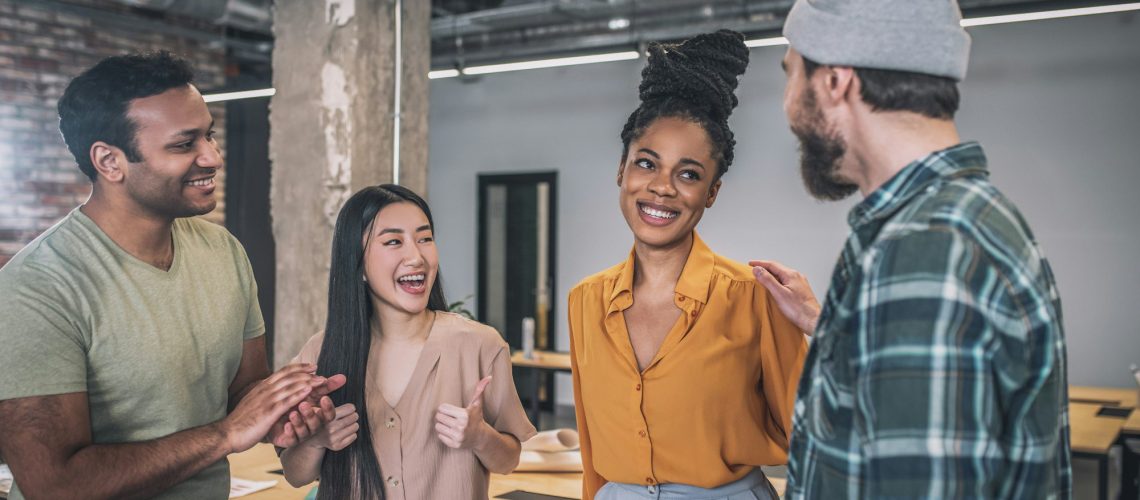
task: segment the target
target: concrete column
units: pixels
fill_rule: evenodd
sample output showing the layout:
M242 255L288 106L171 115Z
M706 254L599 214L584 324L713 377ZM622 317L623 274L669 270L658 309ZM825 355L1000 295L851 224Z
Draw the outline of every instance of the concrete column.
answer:
M275 2L273 72L276 92L270 108L271 209L277 252L276 323L273 351L276 367L288 362L310 336L324 327L327 302L327 281L332 231L338 211L350 195L364 186L392 182L393 110L395 67L395 0L279 0ZM430 1L404 0L402 15L401 184L426 195L428 91L427 74L430 62Z

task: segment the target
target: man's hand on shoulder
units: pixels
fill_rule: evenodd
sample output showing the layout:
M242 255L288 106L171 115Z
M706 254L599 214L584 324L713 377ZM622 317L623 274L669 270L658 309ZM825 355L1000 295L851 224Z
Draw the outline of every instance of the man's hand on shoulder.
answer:
M784 315L807 335L813 334L817 324L821 308L806 278L802 274L775 261L759 260L749 261L749 265L753 267L753 273L755 280L766 288Z

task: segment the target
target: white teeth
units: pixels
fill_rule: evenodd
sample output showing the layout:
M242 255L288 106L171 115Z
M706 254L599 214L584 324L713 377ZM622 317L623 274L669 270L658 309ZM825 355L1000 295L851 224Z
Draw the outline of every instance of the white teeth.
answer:
M197 187L206 187L214 185L214 180L211 176L211 178L204 179L188 182L186 184Z
M649 207L644 205L640 205L641 211L651 216L658 218L671 219L677 217L679 214L676 212L670 212L658 210Z
M398 279L399 282L422 281L426 278L424 274L416 274L412 275L404 276Z

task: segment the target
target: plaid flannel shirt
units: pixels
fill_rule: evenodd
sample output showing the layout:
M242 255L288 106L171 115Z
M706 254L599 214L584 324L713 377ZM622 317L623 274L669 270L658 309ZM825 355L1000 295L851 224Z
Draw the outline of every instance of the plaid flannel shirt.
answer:
M843 499L848 498L1072 498L1066 360L1060 300L1049 264L1017 209L988 180L985 157L978 143L965 143L928 155L905 168L851 211L848 222L853 229L837 264L802 375L795 404L788 472L787 498Z

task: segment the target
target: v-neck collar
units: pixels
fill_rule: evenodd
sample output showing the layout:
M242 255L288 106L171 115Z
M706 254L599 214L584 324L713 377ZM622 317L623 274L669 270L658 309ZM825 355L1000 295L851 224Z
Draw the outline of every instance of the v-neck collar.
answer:
M78 223L103 243L116 257L120 262L142 270L151 275L162 279L171 280L178 276L181 268L182 255L184 251L177 233L185 228L179 228L180 219L175 219L171 226L172 261L168 269L161 269L133 255L124 249L105 232L97 223L81 210L81 206L72 210L71 215Z
M674 291L676 304L683 312L670 329L651 361L643 370L639 367L632 345L625 319L625 312L633 303L633 278L635 262L635 255L632 250L610 296L610 302L605 323L612 340L618 347L632 368L642 374L647 373L677 346L691 329L696 320L702 305L707 303L709 290L715 265L715 255L694 230L693 235L693 244ZM688 297L688 301L677 301L681 297Z
M408 393L412 390L419 388L424 384L427 376L433 370L441 355L441 351L436 333L438 323L442 315L437 311L429 329L428 337L425 341L415 365L412 374L404 388L397 402L393 404L384 397L383 391L379 384L379 374L372 378L377 387L378 392L386 407L400 415L405 414L400 410L407 406L409 400Z

